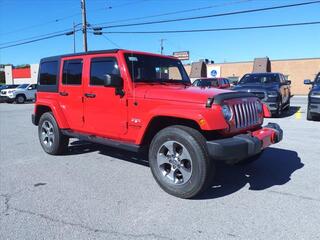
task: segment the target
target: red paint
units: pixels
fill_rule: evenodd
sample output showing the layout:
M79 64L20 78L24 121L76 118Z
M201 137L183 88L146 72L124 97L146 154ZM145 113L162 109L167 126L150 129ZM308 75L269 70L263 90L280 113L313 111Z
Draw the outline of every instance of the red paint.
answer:
M31 72L30 68L19 68L17 69L12 69L12 75L14 79L19 78L30 78L31 76Z
M171 58L167 56L133 51L119 50L117 53L91 54L81 56L63 57L60 65L59 88L60 93L68 92L68 96L62 96L58 93L50 93L38 92L37 97L36 108L41 105L50 107L57 121L60 128L69 128L84 133L140 144L149 125L152 120L157 117L172 117L191 120L199 126L202 130L209 131L217 130L221 133L225 134L234 135L238 133L233 126L234 122L227 123L222 114L220 105L213 104L212 108L206 108L205 105L208 98L213 97L221 93L229 92L229 90L225 90L213 88L202 89L197 87L186 87L178 84L154 85L139 83L133 84L131 77L127 68L124 56L125 53L148 54L153 56ZM91 59L98 57L111 57L116 58L119 68L121 76L124 82L124 89L125 95L121 98L115 94L115 89L102 86L92 86L89 84L90 76L90 65ZM77 86L63 85L62 80L63 62L72 59L82 59L83 63L82 81L82 85ZM258 125L249 127L243 131L255 130L261 127L263 116L261 113L261 121ZM84 97L84 93L92 93L96 95L95 99ZM201 119L203 124L198 124ZM257 133L257 136L263 136Z

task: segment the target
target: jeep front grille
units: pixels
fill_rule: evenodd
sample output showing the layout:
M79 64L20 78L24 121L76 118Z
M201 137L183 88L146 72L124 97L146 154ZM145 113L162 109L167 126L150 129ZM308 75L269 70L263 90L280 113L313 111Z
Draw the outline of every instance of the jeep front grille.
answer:
M255 101L247 101L249 102L236 103L232 105L231 106L234 116L235 126L237 129L242 128L246 128L252 126L253 126L259 123L259 116L256 104L258 103Z

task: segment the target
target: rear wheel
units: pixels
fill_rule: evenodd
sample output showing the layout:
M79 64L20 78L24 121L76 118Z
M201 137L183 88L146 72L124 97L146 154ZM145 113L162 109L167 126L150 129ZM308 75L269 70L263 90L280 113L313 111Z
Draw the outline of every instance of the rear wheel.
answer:
M54 117L51 112L45 112L40 118L38 128L38 134L40 142L41 145L45 152L52 155L58 155L64 153L67 149L69 141L69 138L63 135L60 130Z
M196 130L185 126L171 126L160 131L153 139L149 149L149 164L154 178L163 190L172 195L182 198L192 198L206 189L211 182L214 172L213 163L210 161L206 147L206 142L203 136Z
M25 102L26 98L24 95L21 94L16 96L16 101L15 99L16 103L21 104L23 104Z

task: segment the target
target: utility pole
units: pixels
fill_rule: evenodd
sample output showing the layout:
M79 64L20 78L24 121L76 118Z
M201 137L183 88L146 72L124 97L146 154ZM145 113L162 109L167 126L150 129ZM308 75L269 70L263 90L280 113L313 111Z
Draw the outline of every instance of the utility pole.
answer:
M73 23L73 49L75 54L76 50L76 34L75 36L76 33L75 28L76 26L74 21Z
M167 39L160 39L160 49L161 55L163 55L163 51L164 49L163 42Z
M81 0L82 17L82 24L83 40L83 44L84 52L87 52L88 48L87 50L87 28L86 13L86 9L85 0Z

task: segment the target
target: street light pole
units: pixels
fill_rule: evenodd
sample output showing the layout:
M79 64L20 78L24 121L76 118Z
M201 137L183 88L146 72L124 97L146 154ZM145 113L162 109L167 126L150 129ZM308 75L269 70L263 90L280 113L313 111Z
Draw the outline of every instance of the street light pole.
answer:
M88 48L87 50L87 28L86 13L86 9L85 0L81 0L82 17L82 24L83 40L83 44L84 52L87 52Z
M75 54L76 50L76 34L75 36L76 32L75 29L76 25L75 27L75 22L73 22L73 49Z

